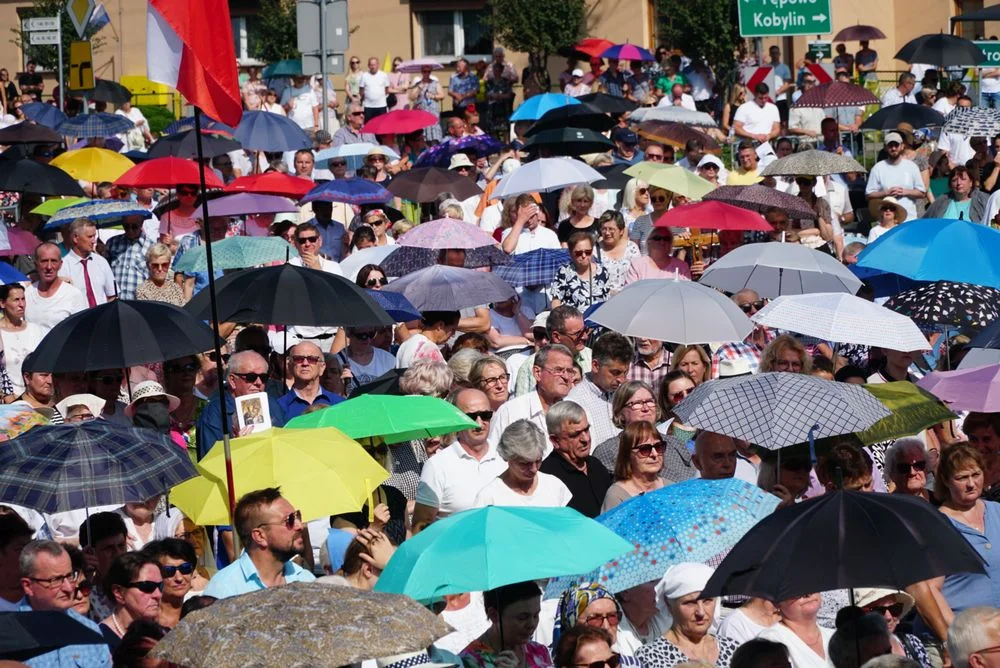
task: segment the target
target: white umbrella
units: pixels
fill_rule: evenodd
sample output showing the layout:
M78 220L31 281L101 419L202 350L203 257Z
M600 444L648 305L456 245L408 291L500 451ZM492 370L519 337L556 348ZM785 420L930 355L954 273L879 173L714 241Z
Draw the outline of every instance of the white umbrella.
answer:
M818 293L780 296L750 318L756 323L813 337L826 341L861 344L901 351L915 351L929 348L926 338L910 318L869 301L846 293Z
M555 191L569 186L587 183L593 183L606 177L579 160L567 157L537 159L525 164L501 179L494 193L494 197L504 199L526 193Z
M687 345L700 343L742 341L752 332L753 324L735 303L714 289L687 280L669 279L647 279L631 284L594 311L590 319L614 331L630 336L647 338Z
M829 255L798 244L773 242L742 245L710 265L701 278L701 283L733 293L745 288L753 289L760 297L772 299L782 295L827 292L843 292L854 294L860 289L862 282L842 264Z
M389 161L395 161L400 159L400 155L390 147L373 144L369 142L362 142L351 144L347 144L322 150L315 154L315 166L319 169L328 169L330 160L334 158L348 158L348 171L356 169L360 166L370 150L377 147L383 151L389 156Z
M352 281L355 281L360 270L364 266L370 264L380 265L388 257L401 247L397 245L387 245L385 246L375 246L352 252L347 258L340 263L340 267L345 277Z
M675 106L649 108L642 107L630 113L630 121L634 122L649 121L665 121L674 122L686 125L702 127L717 127L716 121L708 114L704 112L694 111Z

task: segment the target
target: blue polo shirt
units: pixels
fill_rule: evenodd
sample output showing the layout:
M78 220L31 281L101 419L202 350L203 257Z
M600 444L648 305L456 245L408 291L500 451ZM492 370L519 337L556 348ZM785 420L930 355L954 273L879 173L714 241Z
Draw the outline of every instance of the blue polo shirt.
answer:
M277 402L282 411L286 421L298 416L302 414L311 404L299 396L293 387L283 396ZM326 404L331 406L344 401L343 397L333 393L321 387L320 392L312 403Z
M217 572L210 580L202 594L218 598L226 598L265 589L266 587L261 580L255 565L245 550L244 550L237 561ZM283 572L287 583L296 582L310 582L315 581L315 576L291 561L285 563Z

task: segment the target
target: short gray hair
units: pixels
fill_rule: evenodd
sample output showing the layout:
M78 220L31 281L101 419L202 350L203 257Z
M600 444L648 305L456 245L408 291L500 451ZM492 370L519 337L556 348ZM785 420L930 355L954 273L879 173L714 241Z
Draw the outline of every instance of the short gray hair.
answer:
M35 572L35 566L38 554L44 553L56 558L68 553L64 547L58 542L50 540L33 540L26 545L21 551L19 559L19 569L21 577L31 577Z
M442 362L427 360L420 360L413 363L404 373L400 379L400 389L404 395L418 395L444 397L449 392L454 380L454 375L448 365Z
M242 373L245 367L244 362L248 362L255 357L267 364L267 360L258 353L252 350L244 350L232 354L226 367L225 371L227 376L234 374Z
M147 264L151 263L154 259L166 257L167 259L172 258L172 253L169 247L162 243L158 242L149 248L146 254L146 260Z
M586 420L587 416L586 412L578 403L568 400L563 400L552 405L548 410L546 414L546 426L550 436L557 435L561 433L563 425L567 422L572 423L580 423Z
M486 370L491 366L498 366L504 373L509 374L506 362L501 358L494 355L486 355L475 361L469 373L469 380L472 384L477 385L483 380Z
M893 473L898 459L902 454L911 449L918 448L920 452L926 456L926 451L925 444L920 439L914 438L903 438L895 441L886 451L884 458L884 469L889 476Z
M515 458L529 461L535 461L540 459L544 456L547 446L545 435L539 427L526 419L513 421L502 433L498 445L498 454L506 463Z
M572 361L576 361L574 355L569 348L561 344L553 344L543 347L538 351L533 362L533 366L541 368L545 367L548 361L549 356L554 353L559 353L568 356Z
M1000 609L994 607L982 606L967 609L955 616L949 628L947 642L949 653L955 668L966 668L969 664L969 655L998 643L996 639L1000 634Z
M90 219L81 217L74 220L69 224L69 231L71 235L75 235L81 233L82 229L91 228L97 229L96 223Z
M471 370L478 361L486 356L480 352L472 348L464 348L453 353L447 363L454 376L454 381L463 385L470 383Z

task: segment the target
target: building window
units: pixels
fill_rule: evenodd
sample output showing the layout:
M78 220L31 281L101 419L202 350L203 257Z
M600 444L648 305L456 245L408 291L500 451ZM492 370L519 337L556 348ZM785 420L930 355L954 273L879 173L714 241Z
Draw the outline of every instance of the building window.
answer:
M465 10L432 10L418 12L418 19L421 29L423 56L436 58L451 59L461 56L470 57L488 56L492 53L493 45L492 35L482 19L487 15L488 9L467 9Z

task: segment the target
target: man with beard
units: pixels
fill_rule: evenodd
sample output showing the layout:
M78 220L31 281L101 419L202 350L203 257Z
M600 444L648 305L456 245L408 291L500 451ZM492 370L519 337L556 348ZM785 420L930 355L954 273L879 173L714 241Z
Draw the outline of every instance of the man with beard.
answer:
M292 558L304 550L304 526L300 512L287 500L281 496L280 488L275 487L249 492L238 501L234 514L236 527L245 550L238 560L216 573L205 588L204 595L219 598L225 598L294 582L310 582L316 580L313 575L293 562Z

